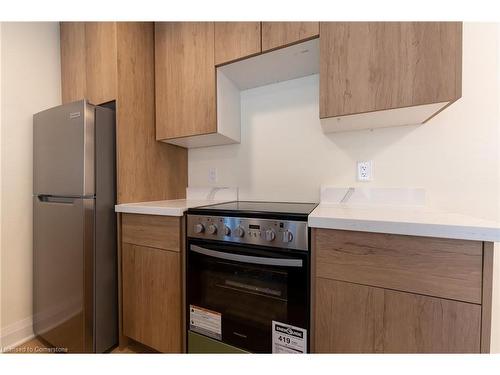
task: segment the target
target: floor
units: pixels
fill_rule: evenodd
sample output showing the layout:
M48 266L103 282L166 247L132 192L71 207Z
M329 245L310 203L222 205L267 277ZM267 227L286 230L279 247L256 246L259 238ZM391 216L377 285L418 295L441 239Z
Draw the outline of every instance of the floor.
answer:
M29 341L5 353L30 353L28 354L56 353L53 349L45 343L41 341L37 338L34 338ZM151 349L143 346L138 343L131 343L122 349L116 347L109 353L116 354L125 354L148 353L153 353L155 352Z

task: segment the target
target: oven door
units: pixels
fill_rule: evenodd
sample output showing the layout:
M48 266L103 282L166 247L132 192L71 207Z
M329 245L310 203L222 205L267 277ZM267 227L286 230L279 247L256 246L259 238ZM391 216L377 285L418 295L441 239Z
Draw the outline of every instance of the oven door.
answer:
M222 341L226 343L254 353L272 353L272 322L274 321L309 330L309 253L301 251L278 250L244 245L231 245L219 243L190 240L188 244L187 296L188 308L188 329Z

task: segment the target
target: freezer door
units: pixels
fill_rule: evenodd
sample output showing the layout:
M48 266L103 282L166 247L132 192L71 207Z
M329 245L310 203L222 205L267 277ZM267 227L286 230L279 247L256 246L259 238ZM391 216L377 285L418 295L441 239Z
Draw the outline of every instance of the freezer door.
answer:
M33 278L34 332L57 348L65 348L70 352L94 352L93 295L94 209L94 199L62 198L43 196L34 198L33 206L34 212L34 241Z
M91 196L95 195L94 178L94 107L83 100L56 107L36 114L33 118L33 165L34 171L33 182L34 195L47 194L58 196Z

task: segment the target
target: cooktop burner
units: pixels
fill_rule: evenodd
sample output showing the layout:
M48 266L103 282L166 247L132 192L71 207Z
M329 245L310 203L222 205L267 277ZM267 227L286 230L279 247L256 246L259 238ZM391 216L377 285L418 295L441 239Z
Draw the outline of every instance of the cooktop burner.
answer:
M234 201L230 202L217 204L188 209L188 213L196 214L230 216L251 217L271 218L290 219L307 219L307 217L317 205L316 203L273 202L253 201Z

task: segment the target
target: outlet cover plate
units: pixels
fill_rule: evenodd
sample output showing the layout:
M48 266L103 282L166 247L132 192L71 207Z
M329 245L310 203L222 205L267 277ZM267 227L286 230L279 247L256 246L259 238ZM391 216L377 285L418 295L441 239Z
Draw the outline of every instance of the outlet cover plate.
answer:
M372 161L358 161L357 164L357 180L360 181L372 181L373 177L373 165Z

